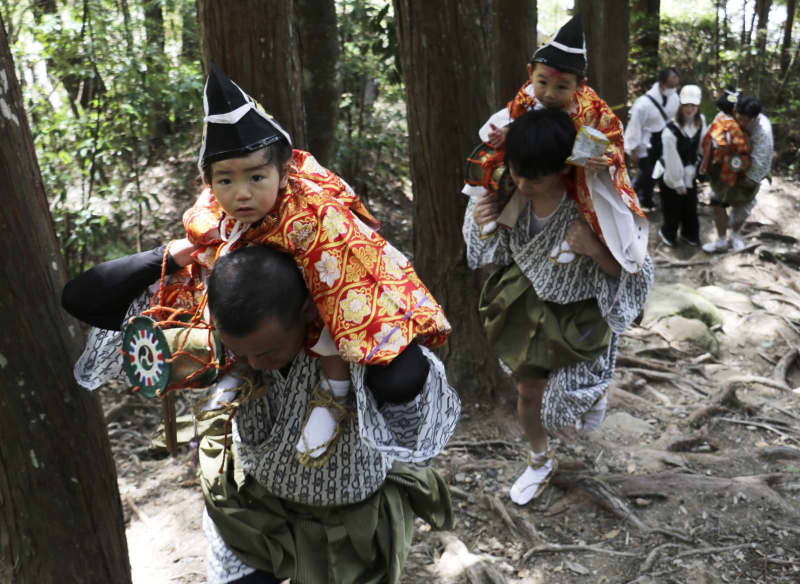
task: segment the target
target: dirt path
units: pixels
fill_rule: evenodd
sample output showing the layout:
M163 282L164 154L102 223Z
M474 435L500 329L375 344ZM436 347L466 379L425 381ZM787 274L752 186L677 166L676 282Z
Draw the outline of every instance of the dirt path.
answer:
M656 283L682 283L694 288L713 284L727 291L722 324L715 333L721 347L715 356L670 343L651 328L635 327L623 336L609 414L603 426L589 437L559 442L560 469L553 486L531 505L519 509L508 500L507 489L522 469L524 448L513 412L513 396L501 394L495 402L466 403L455 439L433 463L450 481L459 524L451 534L436 534L420 521L403 582L571 583L750 582L788 583L800 581L800 391L800 357L793 359L791 351L800 348L800 270L761 259L757 247L742 253L711 257L696 248L667 249L654 236L661 217L654 213L650 252L657 263ZM128 541L135 584L204 582L205 545L199 523L203 503L191 457L155 460L146 446L160 414L160 407L119 387L103 392L128 527ZM746 240L762 248L776 245L764 231L800 237L800 191L797 184L779 180L761 193ZM710 216L703 206L701 219L705 242L711 238Z

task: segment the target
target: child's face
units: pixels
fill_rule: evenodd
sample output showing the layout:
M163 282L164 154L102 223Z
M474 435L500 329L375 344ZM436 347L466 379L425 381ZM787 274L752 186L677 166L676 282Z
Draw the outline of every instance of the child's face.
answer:
M563 188L564 176L561 172L539 177L534 179L525 177L518 174L515 170L513 166L509 166L509 173L521 195L526 199L532 201L544 195L549 195Z
M578 87L578 80L577 75L560 71L541 63L536 63L534 67L528 63L528 74L533 87L536 99L548 109L569 109L574 94Z
M274 163L266 163L265 152L262 148L245 156L218 161L211 164L211 189L219 204L228 215L245 223L252 223L259 220L272 210L275 205L280 189L286 186L289 178L285 168L280 170Z

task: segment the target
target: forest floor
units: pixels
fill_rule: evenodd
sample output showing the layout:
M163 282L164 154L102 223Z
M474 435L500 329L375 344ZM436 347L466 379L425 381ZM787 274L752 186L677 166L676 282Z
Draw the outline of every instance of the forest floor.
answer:
M523 469L525 448L514 414L515 396L499 391L465 403L455 437L432 463L450 483L458 523L450 533L434 532L420 520L403 581L407 583L687 583L800 583L800 328L800 270L787 264L765 260L763 250L788 245L775 239L778 233L800 239L800 184L778 178L759 194L759 203L746 228L748 248L743 252L712 256L692 247L666 248L658 238L659 212L651 213L650 252L656 264L656 285L682 283L694 289L712 284L727 291L718 303L724 320L715 330L720 350L712 353L668 340L658 329L635 326L624 334L606 422L588 437L558 440L559 473L540 498L523 508L508 499L508 488ZM192 453L185 446L174 460L148 448L162 411L159 404L133 394L120 384L100 391L116 461L134 582L138 584L183 584L205 582L205 544L200 525L203 504ZM401 197L382 205L370 200L371 209L392 228L386 237L408 250L410 202ZM700 206L703 241L713 238L709 208ZM178 398L178 414L188 412L189 398Z

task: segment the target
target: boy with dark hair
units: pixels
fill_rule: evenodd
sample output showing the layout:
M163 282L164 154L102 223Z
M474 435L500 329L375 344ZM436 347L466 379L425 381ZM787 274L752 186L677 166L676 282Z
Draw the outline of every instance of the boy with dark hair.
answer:
M717 234L717 239L702 246L708 254L726 250L729 246L735 250L743 249L745 245L740 231L756 204L756 198L762 179L769 177L774 150L772 128L769 120L761 111L761 104L756 97L739 95L733 115L738 125L744 132L748 147L749 166L744 165L748 160L743 158L743 167L733 176L734 180L712 182L713 194L711 201L713 209L713 219ZM729 226L731 230L730 240L727 233ZM728 214L727 207L731 209Z
M536 51L527 65L528 80L507 107L495 113L479 131L480 139L498 152L483 163L486 178L492 176L492 166L500 165L509 124L529 111L543 108L565 111L577 129L587 126L603 132L610 144L603 156L589 157L585 168L579 165L574 173L575 194L584 219L603 244L611 246L615 257L622 258L630 255L629 250L637 245L628 229L618 229L614 222L619 213L607 212L609 208L618 208L623 215L629 209L641 224L647 223L629 179L626 166L622 124L616 115L596 92L585 83L586 51L580 15L576 14L558 30L555 36ZM479 197L494 189L489 183L467 184L461 191L472 197ZM611 241L607 236L609 227L617 233ZM518 209L518 204L509 204L509 209ZM646 235L638 242L645 245Z
M474 269L490 263L503 266L485 282L479 308L489 339L505 369L515 377L518 394L517 413L530 446L526 469L509 490L513 502L522 505L539 495L556 469L554 453L548 441L548 433L575 426L586 433L602 422L606 406L605 392L613 375L618 337L641 311L653 278L652 263L647 255L636 273L625 270L582 218L575 182L575 168L565 165L577 133L570 115L556 108L530 111L512 122L505 144L505 163L525 205L513 228L482 238L480 227L498 218L497 193L469 200L463 228L469 266Z
M320 360L303 351L309 329L314 327L319 315L293 258L265 246L250 246L220 257L207 280L209 309L217 334L229 352L254 369L246 373L256 389L247 396L240 389L225 398L236 404L229 437L220 424L202 438L199 450L202 484L206 505L203 528L209 542L208 583L275 584L285 579L310 584L327 584L332 581L379 581L398 584L412 540L414 514L443 529L453 523L449 497L444 480L433 470L405 465L423 463L441 451L454 430L461 407L456 393L447 383L442 363L427 349L413 344L397 360L414 350L427 366L421 384L409 401L391 402L372 385L368 366L353 363L349 369L353 400L344 406L355 411L329 448L325 465L311 467L298 460L295 451L306 412L314 408L323 376ZM62 296L65 307L82 321L119 323L148 305L152 284L160 279L163 248L98 265L69 283ZM101 342L116 350L101 352L91 342L76 368L102 383L121 369L118 333L102 337ZM182 278L198 247L185 239L172 242L166 259L168 278ZM413 363L405 365L403 373L413 374Z

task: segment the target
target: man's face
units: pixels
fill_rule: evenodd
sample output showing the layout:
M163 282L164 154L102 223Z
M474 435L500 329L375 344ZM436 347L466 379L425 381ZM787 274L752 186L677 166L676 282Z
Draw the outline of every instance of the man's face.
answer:
M676 90L679 84L679 79L678 75L671 71L667 79L662 85L662 90Z
M280 369L287 365L302 348L304 343L306 332L305 322L298 322L297 325L288 329L284 327L278 319L269 318L264 320L253 332L243 336L233 336L217 328L217 333L222 343L240 359L247 362L251 368L259 370L271 370Z

